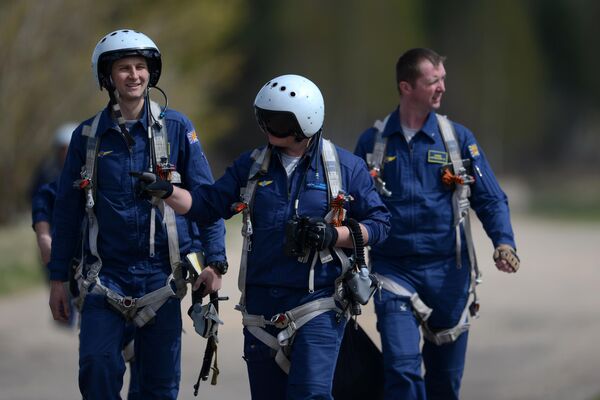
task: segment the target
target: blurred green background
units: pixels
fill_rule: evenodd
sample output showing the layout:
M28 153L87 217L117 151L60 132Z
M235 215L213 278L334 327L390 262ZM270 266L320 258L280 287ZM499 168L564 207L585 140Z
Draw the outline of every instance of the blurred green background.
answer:
M163 72L159 85L169 95L169 105L187 114L193 120L217 178L240 152L265 142L254 121L252 102L262 84L278 74L295 73L307 76L321 88L326 102L325 136L352 150L360 132L393 109L397 103L394 67L399 54L411 47L430 47L447 57L447 90L441 111L472 129L517 208L532 213L561 218L600 219L600 192L599 177L600 75L595 70L600 60L600 23L600 2L581 0L401 0L397 1L321 0L285 1L111 0L4 0L0 2L0 144L0 226L4 227L0 236L3 258L0 269L16 271L35 260L35 255L9 255L33 244L33 232L28 228L29 188L34 170L51 152L54 129L66 120L85 120L107 103L107 95L95 86L90 66L91 52L102 35L119 28L132 28L148 34L158 45L163 55Z

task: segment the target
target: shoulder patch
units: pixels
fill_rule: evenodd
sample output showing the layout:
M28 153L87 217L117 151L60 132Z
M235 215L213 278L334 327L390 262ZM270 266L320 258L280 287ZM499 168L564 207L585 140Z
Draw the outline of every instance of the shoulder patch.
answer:
M193 131L187 133L186 135L189 143L191 144L198 143L198 138L196 133L194 129Z
M479 150L477 145L476 144L472 144L468 146L469 151L472 157L472 158L476 158L480 156Z
M433 150L429 150L427 159L428 163L447 164L448 162L448 153L446 152Z

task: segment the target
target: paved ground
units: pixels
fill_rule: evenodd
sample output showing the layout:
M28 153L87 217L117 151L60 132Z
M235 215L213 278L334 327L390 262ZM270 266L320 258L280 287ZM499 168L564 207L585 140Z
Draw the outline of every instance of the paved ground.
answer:
M482 315L472 330L462 394L462 399L513 400L588 400L600 392L600 347L597 343L600 333L600 297L596 294L600 279L600 263L597 251L600 244L600 226L548 222L517 216L514 220L523 268L517 275L509 276L496 271L490 262L491 246L480 229L476 227L478 248L484 275L484 283L480 288ZM79 398L76 385L77 339L73 333L56 327L50 319L45 289L38 289L0 302L0 399L12 400L27 399L66 400ZM238 298L235 270L228 277L224 291L233 298L224 306L223 320L227 323L221 331L219 362L222 371L219 386L213 387L202 383L200 398L241 399L249 398L244 362L241 358L240 315L232 309ZM193 399L192 387L197 375L204 343L196 336L186 318L181 399ZM239 244L237 228L231 228L228 246L232 266L237 263ZM374 318L370 308L360 320L375 340Z

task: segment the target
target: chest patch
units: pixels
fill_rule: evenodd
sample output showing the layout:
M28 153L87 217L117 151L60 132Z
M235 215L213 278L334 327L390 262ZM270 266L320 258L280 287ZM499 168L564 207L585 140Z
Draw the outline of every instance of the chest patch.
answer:
M273 181L271 180L262 180L264 181L259 181L258 184L259 186L264 187L269 185L273 183Z
M430 163L443 164L447 164L448 162L448 153L442 151L430 150L428 152L427 162Z
M308 182L306 185L306 187L310 189L326 191L328 189L326 183L322 182Z
M386 156L384 160L385 163L388 163L393 161L396 160L397 156L393 155L395 156Z
M110 150L106 151L99 151L97 155L97 157L101 158L112 153L113 151L114 150Z

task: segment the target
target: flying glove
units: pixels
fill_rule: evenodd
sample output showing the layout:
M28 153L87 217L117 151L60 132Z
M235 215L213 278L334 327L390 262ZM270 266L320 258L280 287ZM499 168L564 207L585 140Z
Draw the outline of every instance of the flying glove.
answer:
M162 179L154 173L148 172L135 172L133 171L129 173L129 175L138 178L140 182L140 188L143 193L147 193L149 196L164 199L168 198L173 192L173 185L168 181Z

